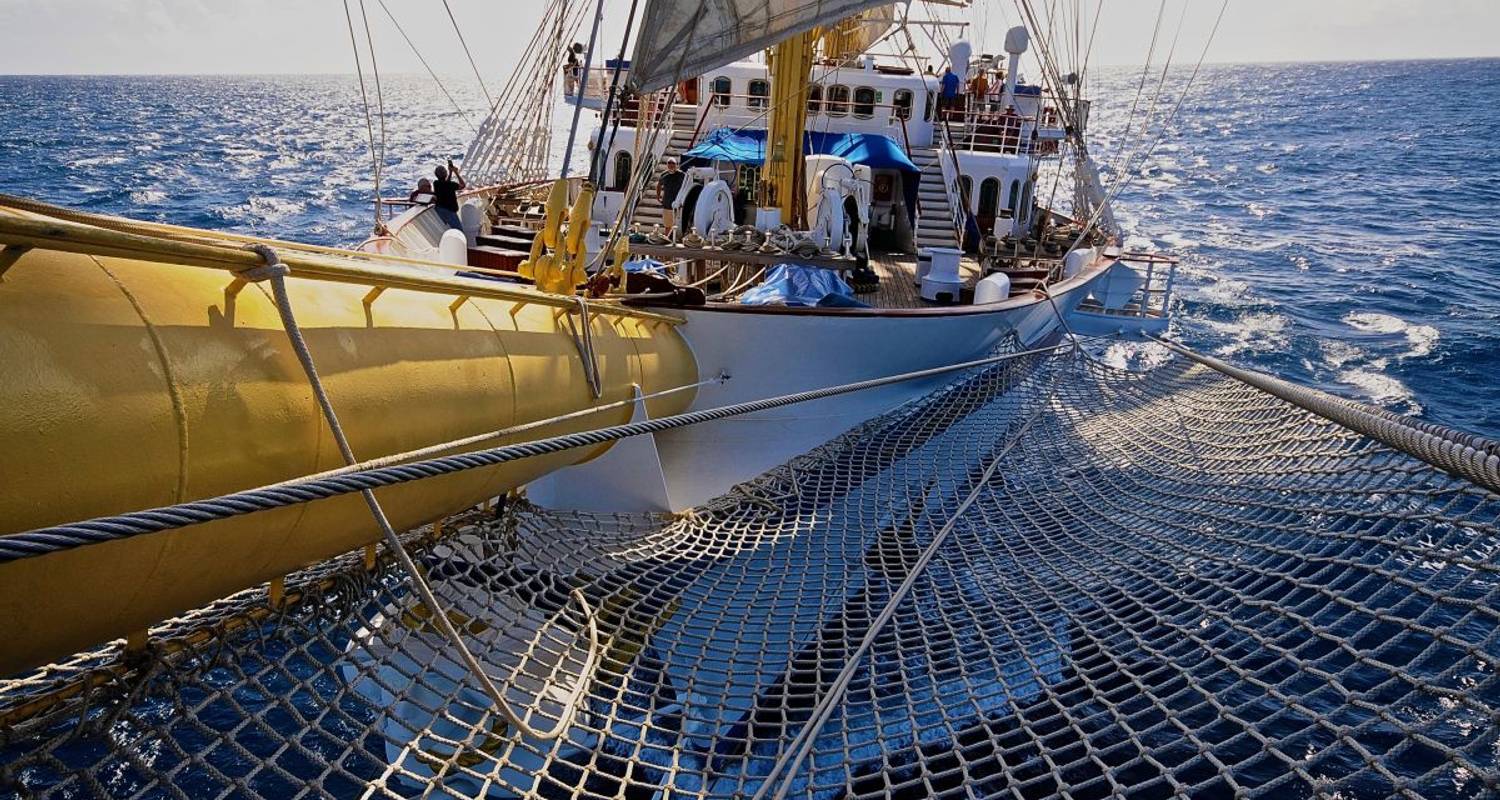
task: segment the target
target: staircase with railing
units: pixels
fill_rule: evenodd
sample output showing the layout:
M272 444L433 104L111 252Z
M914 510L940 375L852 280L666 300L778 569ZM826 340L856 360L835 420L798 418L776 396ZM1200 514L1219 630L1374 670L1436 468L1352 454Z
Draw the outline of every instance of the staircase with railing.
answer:
M662 223L664 208L657 198L656 184L664 170L665 157L672 157L681 160L683 154L692 147L695 138L700 135L698 128L700 120L697 106L678 103L671 108L671 135L663 158L652 166L653 174L641 196L631 221L647 231Z

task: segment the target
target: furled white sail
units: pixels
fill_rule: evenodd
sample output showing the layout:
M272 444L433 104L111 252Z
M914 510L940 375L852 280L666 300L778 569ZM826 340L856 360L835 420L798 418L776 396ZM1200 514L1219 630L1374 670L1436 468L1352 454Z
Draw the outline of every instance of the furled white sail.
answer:
M830 24L870 8L890 4L892 0L650 0L638 27L640 31L631 65L631 83L641 92L654 91L768 47L788 37L820 25Z

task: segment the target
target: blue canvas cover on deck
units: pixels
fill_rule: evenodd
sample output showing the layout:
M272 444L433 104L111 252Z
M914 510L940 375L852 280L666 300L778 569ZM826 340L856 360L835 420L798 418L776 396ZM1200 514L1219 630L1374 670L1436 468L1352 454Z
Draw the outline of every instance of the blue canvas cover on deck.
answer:
M739 302L746 305L770 305L812 307L868 307L856 299L850 286L833 270L784 263L774 266L761 284L744 293Z
M874 169L897 170L904 174L903 184L908 214L915 223L916 200L920 170L893 139L881 134L861 133L804 132L804 155L831 155L844 158L854 164L867 165ZM764 161L767 132L763 130L735 130L721 128L710 132L695 146L683 154L684 167L691 161L715 161L759 165Z

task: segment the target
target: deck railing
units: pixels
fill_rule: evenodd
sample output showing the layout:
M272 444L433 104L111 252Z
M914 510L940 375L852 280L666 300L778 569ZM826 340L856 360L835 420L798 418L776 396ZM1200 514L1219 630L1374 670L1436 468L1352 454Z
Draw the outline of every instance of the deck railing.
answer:
M1058 116L1050 107L1044 109L1040 115L1020 115L1011 108L1000 109L997 103L989 100L964 102L961 97L959 103L939 110L939 114L948 132L952 146L966 151L1024 155L1048 156L1058 154L1065 132Z
M1096 308L1082 307L1083 311L1119 316L1160 319L1167 318L1178 260L1152 253L1129 252L1121 255L1091 293L1100 307Z

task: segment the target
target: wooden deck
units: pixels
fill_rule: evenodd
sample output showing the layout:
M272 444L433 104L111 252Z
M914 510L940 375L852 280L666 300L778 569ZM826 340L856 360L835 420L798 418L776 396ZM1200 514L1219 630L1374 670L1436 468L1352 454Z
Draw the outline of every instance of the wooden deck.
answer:
M915 284L916 256L912 254L898 253L875 253L869 264L880 277L879 289L873 293L855 295L858 299L875 307L892 309L929 307L935 305L921 298L918 288ZM960 275L964 278L965 288L972 288L981 275L979 262L966 256L960 261Z

